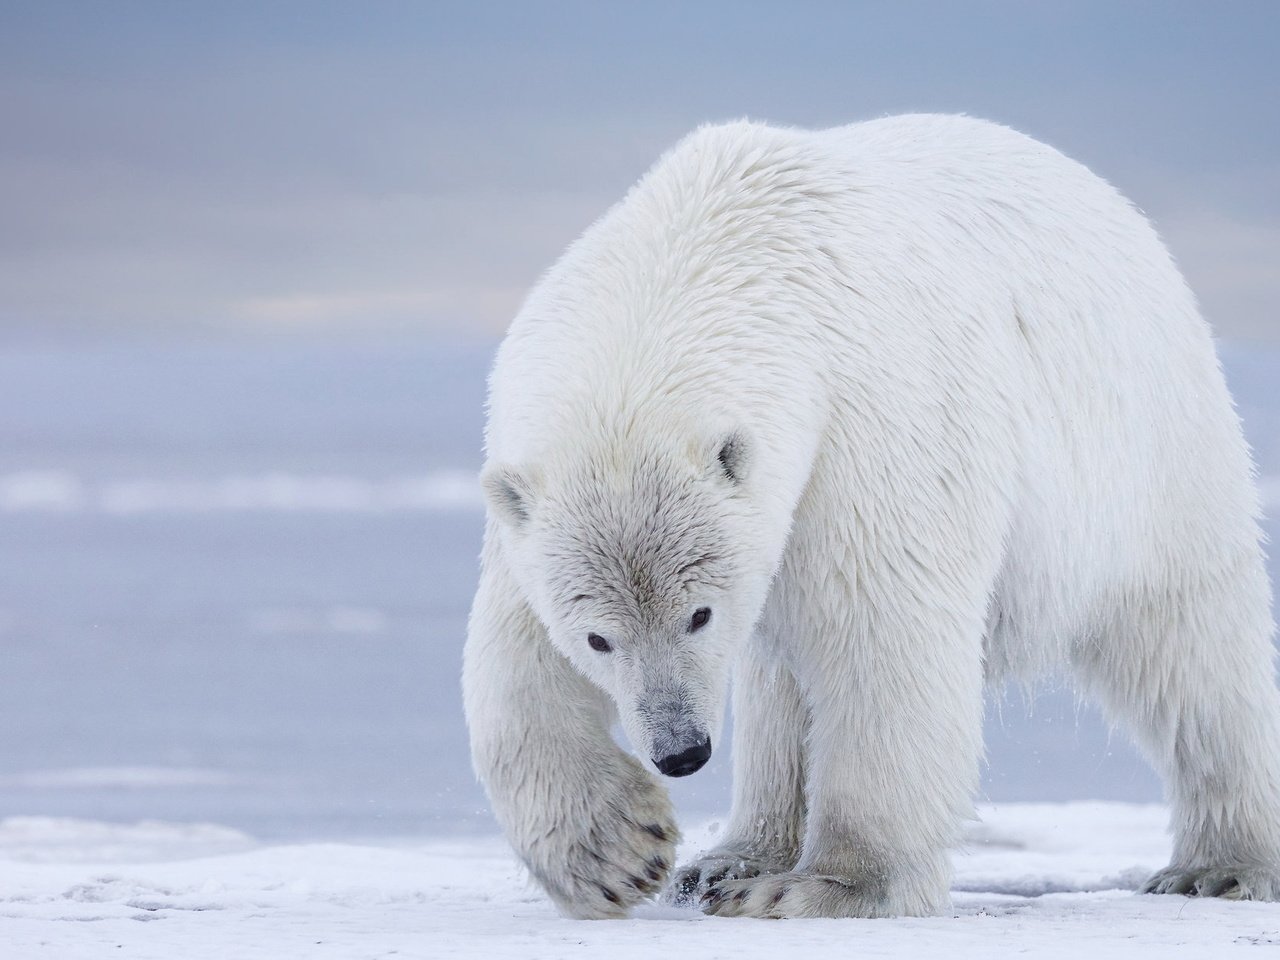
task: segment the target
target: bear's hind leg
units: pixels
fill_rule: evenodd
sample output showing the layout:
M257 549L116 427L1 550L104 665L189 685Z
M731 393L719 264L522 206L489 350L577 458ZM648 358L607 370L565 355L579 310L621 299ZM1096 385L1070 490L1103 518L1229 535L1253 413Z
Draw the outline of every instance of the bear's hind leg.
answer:
M669 900L680 905L696 903L717 883L790 870L799 858L804 819L804 778L803 745L808 722L807 710L796 681L789 671L760 648L769 641L754 636L736 666L734 680L733 806L728 825L716 846L676 872L667 894Z
M1218 575L1201 573L1183 578L1178 589L1150 590L1124 604L1094 642L1081 644L1073 660L1082 680L1113 719L1128 727L1164 778L1171 808L1174 848L1171 864L1146 881L1141 892L1269 900L1280 900L1280 694L1275 687L1267 581L1259 556Z

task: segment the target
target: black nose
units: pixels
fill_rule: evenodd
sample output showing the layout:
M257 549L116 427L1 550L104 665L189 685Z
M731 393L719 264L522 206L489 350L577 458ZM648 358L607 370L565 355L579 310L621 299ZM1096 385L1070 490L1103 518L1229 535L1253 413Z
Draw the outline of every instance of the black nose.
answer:
M710 738L706 737L699 743L686 749L679 753L672 754L655 761L657 768L665 775L673 777L681 777L689 775L703 767L711 755L712 751Z

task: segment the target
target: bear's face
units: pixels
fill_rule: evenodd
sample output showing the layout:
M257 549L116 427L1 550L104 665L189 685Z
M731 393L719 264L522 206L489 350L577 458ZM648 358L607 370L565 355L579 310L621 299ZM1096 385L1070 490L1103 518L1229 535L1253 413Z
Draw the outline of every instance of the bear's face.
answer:
M702 767L719 735L731 660L751 629L762 600L744 575L743 553L754 545L754 511L744 489L745 445L739 434L712 444L695 444L680 453L649 452L634 456L588 456L553 475L503 468L487 469L484 481L492 510L500 518L515 576L555 646L585 675L612 696L629 739L643 758L664 775L682 776Z

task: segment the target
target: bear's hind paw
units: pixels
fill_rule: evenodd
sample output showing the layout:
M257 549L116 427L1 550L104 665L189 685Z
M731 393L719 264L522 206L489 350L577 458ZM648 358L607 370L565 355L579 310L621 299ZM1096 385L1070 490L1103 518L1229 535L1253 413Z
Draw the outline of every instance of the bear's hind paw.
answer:
M1221 867L1168 867L1151 876L1138 890L1143 894L1179 894L1194 897L1213 897L1225 899L1273 901L1280 900L1280 873L1273 868L1240 865Z

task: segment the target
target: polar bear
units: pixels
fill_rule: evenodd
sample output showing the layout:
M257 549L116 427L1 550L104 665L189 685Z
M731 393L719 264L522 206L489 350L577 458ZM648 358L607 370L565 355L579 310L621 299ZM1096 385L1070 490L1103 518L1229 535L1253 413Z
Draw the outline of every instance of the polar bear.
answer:
M978 785L985 679L1029 678L1062 666L1134 737L1166 779L1174 837L1172 864L1146 882L1146 892L1273 899L1280 895L1280 704L1273 676L1270 605L1249 456L1210 339L1191 294L1151 226L1111 186L1049 147L998 125L957 116L903 116L815 132L740 122L701 128L676 146L560 259L531 292L499 350L492 373L483 483L490 514L465 653L464 690L475 767L514 850L561 909L576 917L615 917L662 889L713 914L767 917L928 915L948 908L951 849ZM731 671L735 722L733 811L717 848L675 871L673 813L656 774L691 775L718 746ZM617 719L635 751L632 757L610 735Z

